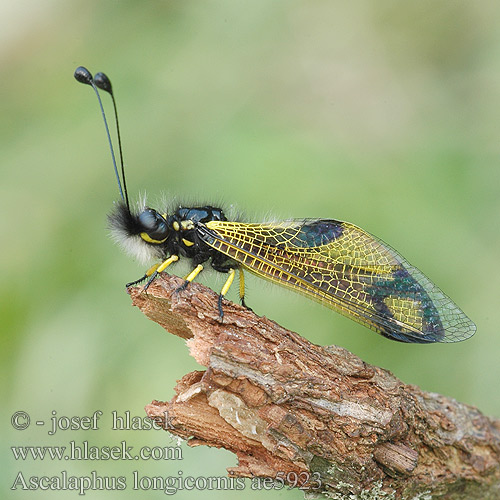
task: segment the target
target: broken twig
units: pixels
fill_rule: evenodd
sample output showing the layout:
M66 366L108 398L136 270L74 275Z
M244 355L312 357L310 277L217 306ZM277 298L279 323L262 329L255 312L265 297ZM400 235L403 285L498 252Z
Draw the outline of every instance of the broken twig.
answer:
M194 282L181 293L175 293L184 280L162 273L144 294L141 287L129 289L133 302L147 316L172 333L187 340L190 353L206 370L186 374L177 384L175 397L169 402L154 401L145 408L151 418L164 422L167 411L170 432L188 440L189 446L204 445L224 448L238 455L238 465L227 470L231 476L270 477L333 498L361 498L414 499L435 498L480 500L500 498L500 421L487 418L477 409L438 394L425 392L415 386L404 384L388 371L366 363L345 349L335 346L322 347L239 305L224 301L224 322L219 322L216 292Z

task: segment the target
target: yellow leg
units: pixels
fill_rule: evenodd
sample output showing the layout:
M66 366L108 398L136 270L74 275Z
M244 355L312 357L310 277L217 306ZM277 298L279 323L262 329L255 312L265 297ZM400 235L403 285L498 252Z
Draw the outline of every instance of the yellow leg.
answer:
M160 265L160 263L157 263L152 266L146 271L145 276L148 277L152 275L157 270Z
M156 269L154 269L153 272L156 270L157 273L162 272L169 266L173 263L179 260L179 257L176 255L172 255L162 263L158 265ZM150 269L153 269L155 266L154 266Z
M203 270L203 265L199 264L185 277L185 281L176 291L176 292L180 292L186 289L189 284L190 283L194 280L199 273Z
M228 277L224 285L223 286L219 295L218 302L219 317L221 322L222 322L224 314L223 311L222 304L222 300L227 293L232 284L234 280L235 274L235 270L231 268L228 272Z
M146 291L152 282L160 272L162 272L169 266L180 259L177 255L172 255L167 259L160 264L156 264L147 270L145 275L143 279L150 277L144 287L143 291Z
M244 304L245 292L245 285L243 268L241 266L239 269L239 297L242 304Z
M234 280L235 273L235 269L230 269L228 273L228 277L220 293L221 297L226 295Z
M192 282L196 277L203 269L203 266L200 264L196 266L191 273L190 272L186 278L185 278L187 282Z

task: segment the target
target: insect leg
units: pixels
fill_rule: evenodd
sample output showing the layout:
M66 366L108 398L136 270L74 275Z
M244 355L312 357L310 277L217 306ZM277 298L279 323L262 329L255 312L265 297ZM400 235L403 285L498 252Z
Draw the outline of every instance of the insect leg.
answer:
M172 255L167 259L160 264L157 264L153 266L147 271L145 275L141 280L146 278L149 276L148 280L144 287L143 291L146 291L147 289L159 273L164 271L168 266L180 259L177 255Z
M218 307L220 320L222 321L223 317L223 315L222 300L227 293L232 284L234 280L235 275L235 271L232 267L228 272L228 277L225 283L220 292L218 300Z
M241 304L246 308L252 310L246 305L245 300L245 284L243 268L239 266L239 296Z
M131 286L135 285L143 281L153 274L156 271L160 264L156 264L152 266L151 266L142 277L138 279L128 283L126 285L127 288Z
M186 276L184 284L179 287L175 292L179 292L185 290L188 285L192 282L203 269L203 264L199 264Z

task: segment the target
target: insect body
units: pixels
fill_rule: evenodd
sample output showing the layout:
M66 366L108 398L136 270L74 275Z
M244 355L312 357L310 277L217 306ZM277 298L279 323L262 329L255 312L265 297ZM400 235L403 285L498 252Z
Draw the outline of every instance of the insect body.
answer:
M228 279L219 298L219 313L223 318L222 299L232 283L234 278L235 270L238 266L237 262L207 244L200 235L199 228L210 222L227 221L221 209L208 206L193 208L178 207L172 214L161 214L155 210L145 206L138 214L133 214L125 204L120 203L114 212L110 214L109 219L114 238L130 253L144 260L155 260L159 263L151 267L144 276L133 282L126 284L130 286L139 283L147 279L146 288L160 272L183 257L191 259L193 270L186 278L185 286L195 278L203 269L203 264L210 260L211 267L217 271L228 274ZM240 298L244 304L244 287L242 274L240 274Z
M199 207L178 207L170 212L162 213L148 207L141 207L136 214L129 207L122 160L123 189L115 162L115 171L123 201L109 217L114 238L127 250L142 259L151 259L157 262L145 275L127 286L146 280L145 290L158 274L183 257L192 261L192 271L187 275L184 287L194 280L208 262L213 269L228 275L219 297L219 315L223 317L222 301L234 279L237 270L240 275L240 298L244 305L244 270L298 292L319 302L393 340L412 343L452 342L464 340L473 335L477 327L439 288L388 245L353 224L330 219L305 219L259 224L228 221L221 209L209 206ZM110 93L114 99L109 81L102 73L93 78L86 69L79 67L74 74L79 81L92 85L99 98L96 86Z

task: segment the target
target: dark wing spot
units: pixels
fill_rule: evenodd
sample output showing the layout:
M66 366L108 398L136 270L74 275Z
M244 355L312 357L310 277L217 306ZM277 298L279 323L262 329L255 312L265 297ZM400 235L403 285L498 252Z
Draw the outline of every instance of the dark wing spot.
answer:
M344 228L341 222L329 220L319 220L304 224L294 239L293 244L303 248L315 247L327 244L335 240L341 236Z

